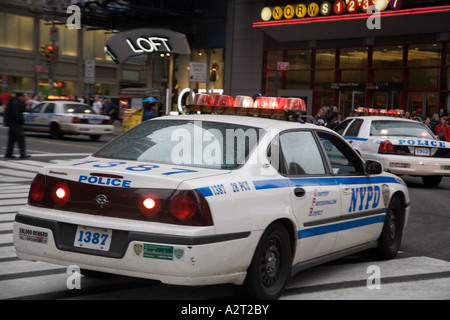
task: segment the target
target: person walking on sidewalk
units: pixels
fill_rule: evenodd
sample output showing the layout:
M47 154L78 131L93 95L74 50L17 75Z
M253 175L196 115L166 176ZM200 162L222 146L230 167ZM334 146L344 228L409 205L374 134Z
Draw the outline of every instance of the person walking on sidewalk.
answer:
M17 141L19 147L20 153L20 158L22 159L30 157L30 156L26 154L25 143L25 136L23 127L24 123L23 113L25 110L25 97L23 93L17 92L15 97L11 98L7 106L7 109L5 123L9 128L8 135L7 149L6 151L5 158L11 159L16 157L13 154L14 146Z

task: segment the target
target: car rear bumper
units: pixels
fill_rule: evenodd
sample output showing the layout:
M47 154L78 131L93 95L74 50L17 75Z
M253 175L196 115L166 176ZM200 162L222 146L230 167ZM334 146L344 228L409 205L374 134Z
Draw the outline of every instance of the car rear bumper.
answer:
M247 267L250 263L260 235L256 233L244 232L221 235L170 235L164 232L159 233L149 230L149 232L113 229L111 248L108 252L76 247L73 245L76 229L79 224L88 225L87 221L80 220L75 223L71 223L42 218L27 214L31 211L28 206L17 214L14 226L14 244L18 257L25 260L41 261L63 265L76 265L82 269L94 270L103 272L157 280L165 283L179 285L204 285L225 283L242 284L245 279ZM127 224L127 220L121 219L122 226ZM98 217L97 222L106 217Z
M97 135L103 135L112 134L114 129L114 125L101 125L81 124L61 124L61 131L66 134L74 134Z
M450 159L446 158L420 157L387 155L371 155L366 156L367 159L379 161L383 166L384 170L392 173L398 175L427 176L439 175L442 176L450 176Z

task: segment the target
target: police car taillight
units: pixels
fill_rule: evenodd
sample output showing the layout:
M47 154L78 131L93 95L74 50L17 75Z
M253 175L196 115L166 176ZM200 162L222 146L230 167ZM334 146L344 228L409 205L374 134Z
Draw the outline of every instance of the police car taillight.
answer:
M81 123L81 119L80 118L75 116L75 117L72 118L72 123Z
M70 190L67 184L63 183L59 183L53 187L51 197L53 201L54 204L61 206L65 205L69 200L70 198Z
M383 154L395 154L396 152L395 148L389 140L384 140L380 145L379 150L378 148L378 153Z
M207 226L213 225L212 217L209 206L204 197L198 191L190 190L179 190L181 191L176 191L169 201L169 204L165 211L160 218L159 222L175 223L184 225Z
M157 195L153 193L147 193L143 195L142 195L138 201L138 206L141 212L142 213L146 216L154 216L158 214L161 207L161 201Z

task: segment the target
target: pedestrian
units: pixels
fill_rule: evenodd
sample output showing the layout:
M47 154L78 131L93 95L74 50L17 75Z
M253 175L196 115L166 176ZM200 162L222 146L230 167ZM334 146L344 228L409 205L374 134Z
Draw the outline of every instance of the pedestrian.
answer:
M105 99L104 108L104 114L111 117L112 122L114 122L116 115L116 106L112 100L112 99L108 97L108 98Z
M436 113L435 112L432 116L430 123L430 127L433 133L436 134L436 127L439 123L440 122L439 119L439 115Z
M315 118L315 123L319 125L326 126L327 126L327 119L325 115L326 113L327 108L325 107L321 107L323 108L320 108L318 113Z
M17 141L19 147L21 160L22 159L31 157L26 154L25 147L25 136L23 128L24 122L23 113L25 110L25 97L23 93L17 92L15 97L11 98L7 106L7 118L5 124L9 127L8 136L7 148L5 158L11 159L16 157L13 154L14 146Z
M94 100L94 102L92 106L93 109L96 114L103 114L103 105L102 103L99 95L95 95Z
M151 97L147 97L147 98L143 100L143 107L144 111L143 116L143 121L149 120L157 117L158 110L158 106L157 101L155 98Z
M446 117L442 116L440 118L440 122L436 127L436 134L440 140L446 141L450 142L450 126L448 123L447 125Z

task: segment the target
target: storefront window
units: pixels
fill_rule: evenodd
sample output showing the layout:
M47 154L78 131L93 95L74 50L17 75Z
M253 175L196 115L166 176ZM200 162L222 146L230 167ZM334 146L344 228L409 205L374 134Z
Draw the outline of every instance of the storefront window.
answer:
M33 18L0 12L0 47L4 47L14 49L29 50L33 50Z
M315 73L314 89L319 89L327 90L331 89L331 83L334 82L334 70L316 70Z
M343 70L341 73L341 82L366 82L367 78L367 70Z
M267 70L276 70L278 61L283 61L283 52L281 51L271 51L267 52Z
M379 46L373 48L372 65L374 67L402 67L403 61L403 46Z
M436 66L440 65L441 48L441 44L435 43L430 44L413 44L409 46L408 53L408 66Z
M450 43L447 43L447 50L446 61L446 65L449 66L450 66Z
M315 68L318 69L331 68L335 69L335 49L318 49L316 50L315 61Z
M438 88L439 82L439 68L432 68L428 69L409 69L409 88L426 88L428 89L433 88Z
M402 70L400 69L385 69L381 70L374 70L374 76L373 81L378 82L402 82Z
M289 70L308 69L312 68L311 67L311 57L310 50L293 50L291 51L287 51L287 60L290 64L289 68L291 69ZM284 60L280 60L278 61L282 61Z
M107 33L103 30L98 30L94 31L83 31L83 58L92 58L100 60L112 60L104 51L104 46L107 40L115 34Z
M367 68L367 63L368 51L367 47L357 47L355 48L341 48L340 55L340 68Z
M291 70L287 72L286 79L286 89L309 89L310 79L310 71L297 71Z
M59 55L73 56L77 56L77 47L78 31L75 29L69 29L64 26L55 26L58 30L58 41L54 43L59 49ZM52 27L52 25L47 23L41 19L40 24L40 45L47 45L52 44L50 37L50 30Z

